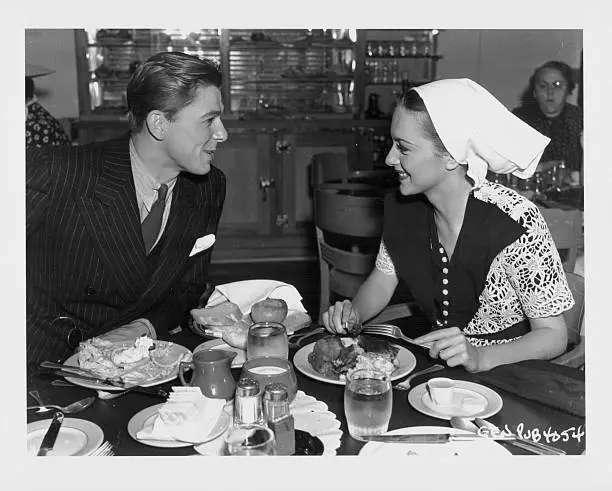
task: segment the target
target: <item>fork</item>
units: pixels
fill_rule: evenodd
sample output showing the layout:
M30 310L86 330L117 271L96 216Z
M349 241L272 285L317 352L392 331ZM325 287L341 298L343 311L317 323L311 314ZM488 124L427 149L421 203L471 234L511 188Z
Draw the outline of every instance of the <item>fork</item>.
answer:
M410 389L410 384L413 379L419 376L438 371L443 369L445 367L439 364L435 364L425 369L412 374L400 383L394 385L392 389L396 389L405 391Z
M423 344L415 342L413 339L408 337L404 335L399 327L388 324L372 324L364 327L362 332L368 334L376 334L402 340L412 345L427 349L431 349L429 344Z
M90 454L90 456L115 456L114 452L113 447L111 443L107 441L104 442L104 443Z

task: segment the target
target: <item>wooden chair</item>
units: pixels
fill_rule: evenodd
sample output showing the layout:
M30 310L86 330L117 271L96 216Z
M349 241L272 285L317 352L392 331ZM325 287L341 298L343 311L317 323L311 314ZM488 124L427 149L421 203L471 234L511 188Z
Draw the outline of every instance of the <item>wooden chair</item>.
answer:
M575 266L579 250L583 243L582 218L580 210L565 210L554 208L547 209L543 208L540 210L547 223L556 246L559 251L565 251L565 258L563 264L566 271L573 271Z
M334 153L327 152L315 154L312 159L311 170L311 188L329 181L339 179L346 175L351 171L349 162L346 155L339 153Z
M382 235L384 198L376 193L370 186L361 184L324 184L314 188L314 212L320 271L320 307L319 318L330 306L332 293L350 299L354 297L360 287L374 267L377 250L365 250L360 245L360 239L371 238L377 243ZM375 320L381 322L410 315L412 312L408 304L398 304L386 308ZM326 231L347 238L343 247L332 245L326 238Z
M585 305L584 300L584 278L580 275L570 272L566 272L568 283L575 301L574 307L564 313L567 329L569 350L551 361L558 364L580 368L584 367L585 361L585 343L584 320Z

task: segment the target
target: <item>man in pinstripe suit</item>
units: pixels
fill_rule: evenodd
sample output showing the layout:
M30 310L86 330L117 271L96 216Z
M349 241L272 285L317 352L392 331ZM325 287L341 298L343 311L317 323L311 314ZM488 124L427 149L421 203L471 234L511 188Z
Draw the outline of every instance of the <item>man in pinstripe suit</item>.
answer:
M217 144L227 140L227 133L220 119L223 110L220 91L221 75L214 63L181 53L158 53L142 64L133 75L127 87L127 94L131 133L120 139L78 147L53 147L28 153L26 170L27 248L27 363L65 359L77 343L81 332L84 338L100 336L113 341L131 340L143 334L164 339L188 314L205 288L212 248L225 196L225 175L211 164ZM144 223L149 215L149 223L156 221L153 233Z

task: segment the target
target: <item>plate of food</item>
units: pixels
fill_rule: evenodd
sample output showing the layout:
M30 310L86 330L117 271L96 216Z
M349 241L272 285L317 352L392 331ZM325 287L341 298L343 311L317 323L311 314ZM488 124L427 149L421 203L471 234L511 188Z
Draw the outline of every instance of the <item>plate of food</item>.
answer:
M374 368L384 371L390 375L391 380L396 380L409 374L416 367L416 360L413 354L407 349L380 338L361 334L355 338L330 335L303 347L296 353L293 360L295 368L308 377L321 381L344 386L347 373L352 370L363 368Z
M191 329L199 335L222 338L224 342L232 347L245 350L246 346L248 329L256 322L275 322L282 323L289 335L311 324L311 318L306 312L288 309L286 302L281 299L267 298L252 305L250 313L243 314L239 306L229 301L224 302L216 306L191 310Z
M146 336L141 336L133 342L115 343L96 337L87 340L81 343L77 352L71 356L64 362L64 366L81 368L90 371L101 378L114 378L126 384L136 384L144 387L148 387L164 383L173 380L178 375L178 367L181 361L190 361L192 354L187 348L172 342L153 340ZM65 376L66 380L80 386L93 389L109 391L123 390L124 388L73 377Z

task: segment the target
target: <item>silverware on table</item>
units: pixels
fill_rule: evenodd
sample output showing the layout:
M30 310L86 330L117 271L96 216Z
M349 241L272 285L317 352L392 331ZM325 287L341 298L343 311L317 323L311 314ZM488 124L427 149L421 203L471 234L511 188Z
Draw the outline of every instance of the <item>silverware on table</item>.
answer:
M327 330L323 327L318 327L306 333L298 332L291 334L288 338L289 342L299 347L301 342L305 339L325 332Z
M55 375L94 382L107 385L121 389L125 392L132 391L158 397L165 398L169 397L167 391L157 387L144 387L136 385L128 385L114 380L97 377L94 377L76 374L62 370L57 370L53 372ZM101 390L104 390L104 387L100 387Z
M363 327L362 333L367 334L380 335L402 340L412 345L422 348L426 349L430 349L430 345L426 344L416 343L413 339L408 337L404 335L399 327L388 324L371 324Z
M502 435L487 437L479 435L474 433L466 434L438 433L425 433L421 434L386 435L371 435L361 436L360 438L367 441L371 441L389 443L433 444L440 444L458 441L472 441L485 439L502 440L507 440L509 437Z
M97 398L93 396L91 396L72 403L64 407L62 407L55 405L50 405L28 406L26 411L35 413L46 412L52 410L56 411L60 411L64 414L75 414L80 412L91 406L96 399Z
M393 384L393 389L402 390L406 391L411 389L411 381L415 378L419 376L438 371L443 370L444 366L439 364L435 364L427 368L416 372L411 374L403 381L394 385Z
M52 421L44 436L37 454L37 456L46 456L53 448L57 439L59 432L61 426L63 422L64 416L63 411L57 410L54 414Z

